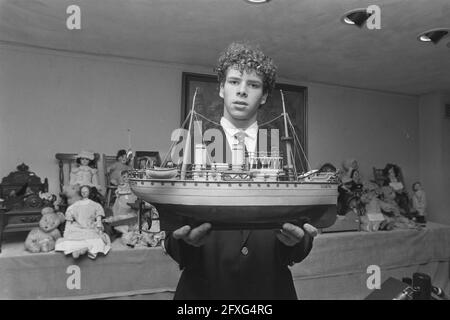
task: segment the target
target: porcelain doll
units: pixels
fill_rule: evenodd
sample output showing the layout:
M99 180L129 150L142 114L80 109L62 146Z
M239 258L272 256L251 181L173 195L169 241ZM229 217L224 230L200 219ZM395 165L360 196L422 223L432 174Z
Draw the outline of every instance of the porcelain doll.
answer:
M95 259L98 253L102 253L106 255L111 248L111 244L109 236L103 232L103 228L102 219L105 215L102 206L98 203L89 199L89 194L91 190L89 186L82 186L80 189L82 199L69 206L65 214L66 222L63 238L58 239L55 247L55 251L63 251L66 255L71 254L75 259L87 253L90 258Z
M120 185L121 173L126 170L131 170L132 168L129 164L129 160L127 156L127 151L123 149L122 149L117 152L116 158L116 162L107 168L107 173L109 174L110 180L110 184L115 185Z
M70 173L70 180L69 185L76 185L80 186L85 185L92 187L94 187L99 190L100 186L98 180L98 170L92 167L92 163L95 157L93 152L86 151L81 151L77 156L76 162L80 165L77 167L73 167Z
M132 192L128 182L128 171L122 171L120 182L116 190L116 199L112 209L114 217L123 216L133 214L137 214L136 210L130 207L129 203L134 203L137 199L136 195ZM114 228L122 233L127 231L127 226L119 226Z
M413 193L412 198L412 205L414 210L416 211L418 216L426 216L426 205L427 207L426 195L422 188L422 186L420 182L415 182L412 186Z
M383 174L386 179L385 185L389 186L395 191L396 197L395 199L398 204L402 210L405 214L409 214L409 199L408 195L400 178L400 168L394 164L388 163L383 170Z

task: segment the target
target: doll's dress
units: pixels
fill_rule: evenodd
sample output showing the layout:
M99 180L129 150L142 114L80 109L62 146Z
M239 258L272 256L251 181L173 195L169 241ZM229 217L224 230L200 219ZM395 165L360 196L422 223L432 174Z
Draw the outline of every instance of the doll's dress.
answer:
M134 203L137 199L136 195L131 191L129 184L121 184L117 187L116 194L116 199L112 209L113 211L113 216L128 215L131 213L136 214L136 211L129 206L128 203ZM114 228L123 233L128 231L128 226L118 226Z
M66 255L78 250L85 248L88 248L88 256L94 259L97 255L100 252L106 255L112 246L108 235L103 232L96 229L96 218L99 216L104 217L105 215L104 211L100 204L89 199L83 199L76 202L67 208L66 215L66 224L63 237L57 240L55 247L55 251L63 251Z
M413 208L417 211L417 213L420 215L425 216L426 214L425 209L426 211L426 197L425 192L421 191L417 191L413 194L412 199Z
M80 186L87 185L91 187L95 187L100 190L100 186L98 184L97 173L97 169L89 167L90 166L80 166L78 167L72 168L70 176L70 180L69 184L72 185L78 185Z

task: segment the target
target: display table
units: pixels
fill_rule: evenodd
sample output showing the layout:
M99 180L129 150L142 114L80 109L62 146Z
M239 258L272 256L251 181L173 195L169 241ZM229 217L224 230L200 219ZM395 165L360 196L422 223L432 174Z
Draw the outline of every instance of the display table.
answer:
M3 251L0 255L0 299L37 299L66 298L71 299L114 298L172 299L180 273L177 264L160 248L150 248L132 249L121 244L120 240L116 240L108 256L98 256L95 261L84 256L80 261L56 252L35 254L25 252L22 243L5 243ZM450 227L431 223L424 230L400 230L369 233L363 232L350 232L323 234L317 236L310 254L303 262L292 267L292 272L299 299L364 299L371 291L366 287L367 278L371 275L366 272L369 265L380 266L382 282L391 276L401 280L402 277L411 277L414 272L423 272L430 275L434 285L442 287L448 295L450 288L449 280L450 270ZM80 289L76 288L76 275L79 271Z

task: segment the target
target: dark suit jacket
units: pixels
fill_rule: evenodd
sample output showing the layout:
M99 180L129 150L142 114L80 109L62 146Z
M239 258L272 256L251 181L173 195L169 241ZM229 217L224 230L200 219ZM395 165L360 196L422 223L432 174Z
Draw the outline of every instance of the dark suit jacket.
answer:
M194 247L187 244L182 240L175 240L169 233L165 243L166 250L174 260L178 262L183 271L176 290L174 299L297 299L291 273L288 266L301 261L308 255L312 247L313 238L306 233L303 241L293 247L286 246L277 239L273 230L254 230L252 231L213 231L205 245L200 247Z
M164 245L168 253L179 265L183 271L176 290L174 299L284 299L297 299L292 277L288 266L301 261L308 255L312 247L313 238L306 233L302 242L293 247L287 247L278 240L273 230L258 230L244 231L213 231L206 244L201 247L194 247L187 244L182 240L175 240L169 232ZM225 142L226 138L222 128L220 128ZM231 151L223 149L223 155ZM224 148L229 148L228 143L224 143Z

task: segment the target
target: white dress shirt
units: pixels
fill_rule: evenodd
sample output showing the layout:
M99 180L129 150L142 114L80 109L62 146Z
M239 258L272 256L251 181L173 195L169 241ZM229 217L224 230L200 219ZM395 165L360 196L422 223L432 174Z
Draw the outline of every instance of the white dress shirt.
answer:
M229 145L232 150L233 144L237 144L239 142L235 136L241 130L245 132L246 136L244 141L248 152L256 152L257 139L258 131L258 125L257 120L252 124L245 130L237 128L228 120L222 116L220 123L224 131Z

